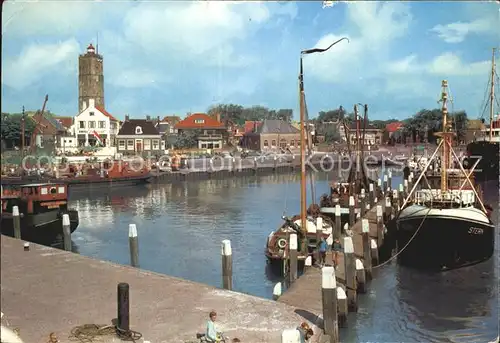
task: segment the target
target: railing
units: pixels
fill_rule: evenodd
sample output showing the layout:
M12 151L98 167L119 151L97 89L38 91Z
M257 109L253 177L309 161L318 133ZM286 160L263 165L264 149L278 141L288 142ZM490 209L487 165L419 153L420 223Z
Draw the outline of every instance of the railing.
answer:
M450 203L454 203L466 206L471 206L476 202L475 193L471 190L450 190L443 192L439 189L423 189L415 192L414 197L414 202L417 204L434 203L432 202L439 203L445 202Z

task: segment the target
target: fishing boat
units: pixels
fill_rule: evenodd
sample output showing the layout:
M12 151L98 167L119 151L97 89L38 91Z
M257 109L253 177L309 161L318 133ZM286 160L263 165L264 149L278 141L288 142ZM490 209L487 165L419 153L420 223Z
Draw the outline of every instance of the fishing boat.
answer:
M368 107L365 103L364 108L364 115L362 119L358 112L358 107L354 104L354 111L356 123L356 127L354 140L356 144L354 151L351 150L351 141L350 132L344 122L344 124L348 145L348 150L350 158L350 166L348 171L347 182L333 183L330 186L330 194L322 194L320 202L321 213L326 216L333 222L335 221L336 209L336 205L340 205L341 222L342 227L349 222L349 202L352 195L354 198L355 204L359 202L359 196L362 192L366 194L370 191L372 186L378 195L381 191L377 183L368 177L366 168L370 166L370 159L364 157L364 145L365 141L364 137L367 121L368 123ZM361 212L359 206L356 206L355 213L357 215ZM334 233L338 237L341 233ZM361 120L363 120L363 128L361 125Z
M323 52L329 49L334 45L347 38L343 38L331 44L327 49L313 49L301 51L299 78L300 126L300 146L301 168L300 197L300 214L290 218L282 215L283 222L278 229L270 233L267 239L265 250L265 254L272 270L277 271L281 274L285 274L288 267L289 248L288 244L290 234L297 233L298 243L297 256L299 269L303 268L308 257L312 260L317 250L320 238L326 238L329 244L333 243L333 226L329 219L321 214L318 205L313 203L315 199L314 190L314 182L313 175L311 175L311 193L313 204L307 209L306 192L306 149L311 152L312 143L311 135L306 132L307 122L307 111L304 88L303 67L302 55L318 52ZM307 148L306 145L306 134L307 136Z
M467 145L467 153L469 157L469 165L473 164L477 161L479 162L474 174L477 181L498 180L500 172L499 162L500 158L500 111L497 107L498 112L495 119L495 104L499 104L495 96L495 82L498 78L495 66L495 47L493 50L492 65L489 83L490 92L489 101L489 123L488 127L482 130L480 135L472 142ZM484 110L488 107L484 105Z
M72 191L74 188L105 187L111 187L145 184L150 182L153 176L147 167L135 168L132 161L113 160L115 161L105 161L101 163L86 163L81 165L73 164L64 165L55 167L56 171L50 174L14 176L6 177L2 177L1 182L2 186L13 185L22 185L28 183L45 183L50 182L68 185Z
M14 226L13 207L17 205L20 216L21 239L35 242L50 240L55 238L62 233L62 216L68 213L70 220L70 231L74 232L77 228L79 224L79 218L77 210L68 209L68 189L67 185L60 183L45 183L41 184L27 184L17 187L2 187L1 204L1 233L10 236L14 236Z
M422 171L409 194L405 200L397 217L387 225L391 235L394 234L397 245L397 256L401 264L418 268L441 270L455 269L488 260L494 253L494 225L491 219L491 207L483 205L480 187L475 185L472 173L477 166L477 161L468 171L463 168L458 157L453 148L452 141L456 133L451 131L451 123L447 119L448 83L443 79L441 96L442 108L442 131L436 134L440 139L438 146ZM430 165L438 159L440 167L429 169Z

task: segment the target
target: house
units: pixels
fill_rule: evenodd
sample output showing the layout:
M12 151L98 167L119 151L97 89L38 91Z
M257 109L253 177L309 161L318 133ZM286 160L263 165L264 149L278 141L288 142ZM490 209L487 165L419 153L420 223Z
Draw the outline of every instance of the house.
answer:
M116 137L117 143L117 152L124 154L136 154L149 153L158 155L163 153L165 147L160 134L156 128L154 123L150 118L144 119L130 119L128 115L127 115Z
M70 116L54 116L55 119L60 122L63 127L68 131L71 132L72 128L73 128L74 118Z
M177 129L175 129L175 125L182 120L179 116L175 116L171 115L173 116L166 116L162 119L160 120L158 116L157 123L154 124L158 131L162 136L165 135L176 135L177 133Z
M67 132L65 127L49 112L42 113L38 111L30 117L36 125L33 134L35 137L36 142L35 143L38 147L42 148L49 142L54 145L52 146L57 148L60 137L65 136Z
M227 136L227 128L218 120L204 113L194 113L177 123L173 128L177 129L179 134L190 131L196 133L197 145L198 149L218 149L222 148Z
M385 129L389 136L389 138L393 137L394 134L399 131L402 131L404 126L404 123L400 122L394 122L386 124Z
M255 132L262 123L261 121L245 121L244 126L244 131L245 135L247 133Z
M118 134L120 122L103 108L95 105L94 99L89 99L88 107L84 100L84 110L76 116L74 121L75 125L74 129L77 141L79 146L86 146L99 144L107 147L114 146L116 134Z
M361 122L361 133L364 138L364 145L368 146L369 145L378 145L382 144L383 130L379 129L374 126L370 124L365 125ZM349 136L350 140L350 144L356 144L357 142L356 135L356 131L357 127L356 122L351 122L347 127L347 132ZM347 142L347 137L344 125L340 125L339 130L341 141Z
M300 130L296 128L290 123L280 120L264 120L255 131L246 133L244 135L241 142L241 146L248 149L262 151L280 148L284 149L288 148L292 149L300 147Z

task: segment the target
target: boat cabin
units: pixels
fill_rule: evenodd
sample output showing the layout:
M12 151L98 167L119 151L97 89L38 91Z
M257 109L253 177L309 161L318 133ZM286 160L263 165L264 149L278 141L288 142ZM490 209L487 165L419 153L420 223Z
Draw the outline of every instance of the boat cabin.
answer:
M472 189L471 185L464 174L460 169L447 169L447 179L448 183L447 188L456 190L461 189L471 190ZM432 171L427 173L426 177L429 184L430 188L435 189L441 189L441 173ZM426 188L427 184L424 178L420 182L423 188ZM475 185L473 174L469 178L473 185Z
M28 184L15 188L2 189L2 212L11 212L13 206L18 206L20 213L29 214L33 214L47 212L57 209L66 210L68 197L67 190L67 185L63 184L40 183L38 184Z

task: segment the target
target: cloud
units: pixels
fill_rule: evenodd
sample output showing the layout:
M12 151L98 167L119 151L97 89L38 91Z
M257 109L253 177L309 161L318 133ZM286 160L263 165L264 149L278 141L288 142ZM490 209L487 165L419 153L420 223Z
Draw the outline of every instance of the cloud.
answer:
M31 43L22 49L18 56L6 56L2 64L2 83L13 88L20 90L38 81L51 74L76 74L77 63L76 58L80 50L78 42L74 39L70 39L63 42L51 44L43 44Z
M490 32L494 29L491 24L493 23L488 19L479 19L468 22L456 22L444 25L440 24L433 27L430 31L437 34L439 38L443 40L448 43L460 43L464 41L466 37L470 34L478 34Z
M412 21L412 16L408 5L403 3L389 2L354 2L347 4L347 22L343 33L329 33L318 40L314 47L324 47L344 36L349 38L351 43L341 42L326 53L310 55L305 58L305 64L308 72L320 80L328 82L345 82L346 76L352 80L356 80L373 77L378 73L374 65L387 59L387 52L393 42L399 38L404 37Z

